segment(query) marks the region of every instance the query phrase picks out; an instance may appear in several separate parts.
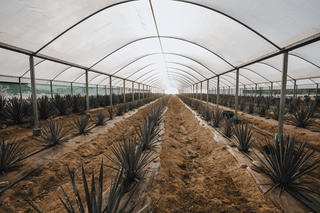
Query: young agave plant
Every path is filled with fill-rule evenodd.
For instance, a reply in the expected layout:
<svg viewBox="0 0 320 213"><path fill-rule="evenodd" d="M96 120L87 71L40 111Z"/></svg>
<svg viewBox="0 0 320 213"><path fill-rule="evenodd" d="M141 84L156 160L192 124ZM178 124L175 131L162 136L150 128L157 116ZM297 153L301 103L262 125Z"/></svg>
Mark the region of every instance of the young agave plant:
<svg viewBox="0 0 320 213"><path fill-rule="evenodd" d="M314 113L312 107L308 106L302 106L298 108L293 114L289 115L289 119L291 124L295 126L309 129L310 127L316 123L314 118L313 113Z"/></svg>
<svg viewBox="0 0 320 213"><path fill-rule="evenodd" d="M254 112L255 106L254 102L249 102L248 105L247 111L249 114L253 114Z"/></svg>
<svg viewBox="0 0 320 213"><path fill-rule="evenodd" d="M110 149L116 158L114 158L105 154L106 157L115 164L115 168L114 166L104 165L107 167L115 171L122 169L124 173L124 182L123 180L124 188L124 192L127 192L134 188L137 183L141 180L145 172L146 166L160 156L153 156L153 151L142 151L142 146L137 146L136 138L130 138L127 140L124 139L122 142L117 143L110 147Z"/></svg>
<svg viewBox="0 0 320 213"><path fill-rule="evenodd" d="M96 117L95 120L97 126L100 125L105 125L107 121L107 115L105 113L101 112L99 112Z"/></svg>
<svg viewBox="0 0 320 213"><path fill-rule="evenodd" d="M225 118L225 125L223 129L223 133L226 137L231 138L233 134L232 128L233 126L233 118Z"/></svg>
<svg viewBox="0 0 320 213"><path fill-rule="evenodd" d="M109 115L109 120L112 120L113 118L113 107L111 106L107 108Z"/></svg>
<svg viewBox="0 0 320 213"><path fill-rule="evenodd" d="M89 119L88 117L84 116L77 116L76 119L73 119L73 125L75 129L76 127L77 133L77 134L82 135L80 134L85 134L89 131L90 127L92 127L94 124L89 125L90 120Z"/></svg>
<svg viewBox="0 0 320 213"><path fill-rule="evenodd" d="M45 120L49 118L50 117L55 114L56 110L55 106L54 105L50 99L46 96L43 96L37 100L38 109L39 117L40 119Z"/></svg>
<svg viewBox="0 0 320 213"><path fill-rule="evenodd" d="M138 121L137 126L134 126L134 127L139 139L139 146L142 146L142 151L147 150L151 150L154 148L156 148L159 141L158 139L161 137L160 133L161 129L160 130L159 126L155 126L155 122L151 121L148 119L144 119L143 121L142 119L141 126L139 122Z"/></svg>
<svg viewBox="0 0 320 213"><path fill-rule="evenodd" d="M21 156L21 154L26 148L26 146L21 146L21 142L17 141L16 143L15 138L12 142L12 140L7 143L5 137L1 137L3 138L0 138L0 172L5 175L6 172L14 170L24 165L20 162L24 159L24 156Z"/></svg>
<svg viewBox="0 0 320 213"><path fill-rule="evenodd" d="M99 178L98 183L98 187L96 188L94 173L92 171L91 186L91 194L90 194L88 185L89 185L85 175L85 171L82 163L81 167L82 173L82 178L86 199L87 208L84 207L84 203L81 199L78 188L76 184L76 180L74 172L68 168L68 170L77 204L77 208L79 213L86 213L84 212L93 213L126 213L141 212L146 209L149 204L147 204L140 209L137 209L138 205L149 193L159 182L153 186L143 195L141 199L133 203L139 187L141 180L133 189L126 198L124 198L123 177L123 170L118 170L114 180L111 184L110 192L107 198L107 202L106 206L103 206L103 161L101 164ZM61 201L65 209L69 213L76 213L75 209L72 205L68 196L63 187L60 184L60 188L64 198L64 202L60 197L60 201ZM39 208L28 199L26 200L31 207L39 213L43 213ZM150 213L154 209L155 205L145 212ZM123 201L122 204L119 202Z"/></svg>
<svg viewBox="0 0 320 213"><path fill-rule="evenodd" d="M252 139L252 136L254 132L253 127L249 127L248 122L244 123L244 122L239 123L241 124L235 124L233 128L233 133L235 137L235 143L240 151L247 153L252 144L255 140Z"/></svg>
<svg viewBox="0 0 320 213"><path fill-rule="evenodd" d="M60 121L56 121L49 119L46 123L45 125L41 124L42 130L41 138L34 138L44 144L48 147L59 145L59 144L64 142L68 139L64 138L67 133L71 130L71 128L67 129L63 128L65 127L65 122Z"/></svg>
<svg viewBox="0 0 320 213"><path fill-rule="evenodd" d="M31 105L28 101L24 100L19 100L19 99L14 97L8 100L6 105L4 109L4 117L16 124L20 124L24 122L27 117L31 114Z"/></svg>
<svg viewBox="0 0 320 213"><path fill-rule="evenodd" d="M71 104L68 98L67 100L66 98L61 96L60 94L56 94L54 97L54 104L60 115L65 115L69 114L71 106Z"/></svg>
<svg viewBox="0 0 320 213"><path fill-rule="evenodd" d="M265 160L262 159L257 155L261 162L265 166L261 167L257 167L260 171L266 174L274 183L266 193L278 187L281 187L280 195L283 189L301 201L305 203L306 194L319 194L306 187L311 184L319 184L319 182L298 182L297 180L303 176L316 169L320 167L320 160L318 159L314 160L307 165L309 166L305 166L310 159L316 151L318 147L312 152L310 150L304 151L308 140L304 140L302 144L299 146L297 151L295 151L295 136L287 137L286 141L280 138L275 141L273 146L266 137L266 143L270 154L267 154L260 142L259 150L264 156ZM318 208L313 210L315 212L319 212L319 205ZM307 206L312 207L312 204Z"/></svg>
<svg viewBox="0 0 320 213"><path fill-rule="evenodd" d="M280 110L279 111L280 107L280 101L276 101L275 107L274 107L271 109L272 113L272 118L276 120L279 120L279 116Z"/></svg>
<svg viewBox="0 0 320 213"><path fill-rule="evenodd" d="M222 115L222 111L219 110L219 108L216 108L215 113L212 113L212 126L215 127L219 127L221 120L223 116Z"/></svg>
<svg viewBox="0 0 320 213"><path fill-rule="evenodd" d="M259 111L258 112L260 117L265 117L268 110L267 105L263 104L259 107Z"/></svg>
<svg viewBox="0 0 320 213"><path fill-rule="evenodd" d="M119 104L118 106L116 115L119 116L121 116L124 112L124 108L123 104Z"/></svg>
<svg viewBox="0 0 320 213"><path fill-rule="evenodd" d="M205 108L202 112L202 116L206 121L210 121L212 118L212 111L209 107L205 107Z"/></svg>

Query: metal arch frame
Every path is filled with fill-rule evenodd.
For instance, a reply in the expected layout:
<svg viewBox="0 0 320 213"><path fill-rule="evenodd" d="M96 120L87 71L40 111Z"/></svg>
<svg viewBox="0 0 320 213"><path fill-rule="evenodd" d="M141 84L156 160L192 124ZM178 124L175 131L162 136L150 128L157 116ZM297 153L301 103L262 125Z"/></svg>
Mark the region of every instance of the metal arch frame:
<svg viewBox="0 0 320 213"><path fill-rule="evenodd" d="M180 80L184 80L186 82L191 85L194 84L196 83L194 83L190 80L187 78L183 78L185 77L177 74L170 73L171 76L174 76L180 79ZM155 79L162 76L156 75L154 75L152 79L148 79L145 84L152 84L149 82L151 82Z"/></svg>
<svg viewBox="0 0 320 213"><path fill-rule="evenodd" d="M279 50L282 50L282 48L281 48L270 40L255 30L239 20L221 11L204 5L194 2L192 2L184 0L172 0L170 1L176 2L189 4L198 6L199 7L207 9L213 11L226 17L238 23L244 27L251 31L270 44Z"/></svg>
<svg viewBox="0 0 320 213"><path fill-rule="evenodd" d="M189 40L176 37L168 36L160 36L160 38L171 39L182 41L187 43L192 44L205 50L214 55L226 63L230 66L234 68L236 67L219 55L211 50L201 45L194 42L190 41ZM137 39L126 44L113 51L99 60L90 67L90 69L92 68L107 58L111 55L128 46L134 43L145 40L152 39L156 39L159 37L157 36L151 36L149 37L145 37L138 39Z"/></svg>
<svg viewBox="0 0 320 213"><path fill-rule="evenodd" d="M217 83L216 83L212 81L210 83L210 80L214 80L212 79L209 80L209 84L211 84L215 86L217 86ZM221 75L220 78L221 81L221 79L230 83L233 85L232 82L231 82L224 78L223 79ZM226 82L220 81L220 85L222 82L223 85L228 86L230 86L225 83ZM210 86L209 87L210 89Z"/></svg>
<svg viewBox="0 0 320 213"><path fill-rule="evenodd" d="M66 33L83 22L87 20L97 14L103 11L113 7L116 6L123 4L135 2L137 2L140 0L126 0L128 1L119 2L112 4L100 9L97 11L93 13L82 19L67 29L65 30L54 38L47 43L35 52L34 54L37 54L52 43Z"/></svg>
<svg viewBox="0 0 320 213"><path fill-rule="evenodd" d="M39 63L34 64L34 68L35 67L39 64L40 64L45 61L47 60L44 59L38 62ZM27 71L23 73L24 74L19 77L22 78L31 70L29 68Z"/></svg>
<svg viewBox="0 0 320 213"><path fill-rule="evenodd" d="M302 57L295 54L289 54L290 57L290 55L298 58L309 63L314 66L318 68L319 70L320 68L320 66L319 66L312 62Z"/></svg>
<svg viewBox="0 0 320 213"><path fill-rule="evenodd" d="M271 83L273 81L271 81L265 77L264 77L258 73L257 73L254 71L248 68L241 68L241 69L247 70L261 77ZM256 83L254 82L247 77L246 76L242 76L245 78L254 84Z"/></svg>
<svg viewBox="0 0 320 213"><path fill-rule="evenodd" d="M183 80L185 79L180 79L179 77L175 76L171 76L171 78L178 82L183 82L183 84L187 86L191 85L193 84L191 84L187 81ZM164 78L163 76L159 76L153 79L148 83L151 85L155 85L156 83L157 82Z"/></svg>
<svg viewBox="0 0 320 213"><path fill-rule="evenodd" d="M182 82L174 77L172 77L172 81L173 80L176 82L181 82L182 88L185 87L191 86L187 84L188 83ZM152 81L153 85L157 85L159 82L159 81L163 80L160 78L158 79L156 79L153 83Z"/></svg>
<svg viewBox="0 0 320 213"><path fill-rule="evenodd" d="M270 67L281 73L282 73L282 71L271 65L265 62L260 61L262 62L257 62L257 64L262 64ZM290 80L296 80L289 75L286 75L290 78L292 79Z"/></svg>
<svg viewBox="0 0 320 213"><path fill-rule="evenodd" d="M147 57L155 55L162 55L162 53L156 52L154 53L152 53L141 56L138 58L130 62L115 72L111 74L114 75L120 72L127 67L136 62ZM212 73L216 75L219 75L214 72L198 61L196 60L183 55L174 53L165 52L164 55L174 55L185 58L198 64L210 71Z"/></svg>
<svg viewBox="0 0 320 213"><path fill-rule="evenodd" d="M199 81L196 77L194 81L191 77L190 79L187 75L184 75L180 73L181 76L185 76L184 77L189 79L190 81L197 82L197 80ZM147 78L142 81L142 82L146 81L150 78L158 74L161 74L161 70L160 69L159 73L156 74L152 76L148 76ZM180 72L174 71L170 71L170 73L174 73L177 74ZM149 74L155 71L151 71L147 73L144 74L147 75L145 74ZM135 80L137 80L143 77L144 76L141 76L137 79ZM184 71L177 69L175 70L177 70L184 72ZM192 74L191 76L193 77ZM174 67L173 69L175 69Z"/></svg>
<svg viewBox="0 0 320 213"><path fill-rule="evenodd" d="M153 65L154 64L156 63L152 63L148 65L147 65L144 67L136 71L131 75L128 76L127 78L128 78L135 74L136 73L137 73L142 70L149 66ZM100 82L99 82L98 86L99 85L103 82L109 78L110 77L107 77ZM118 80L117 78L116 80Z"/></svg>
<svg viewBox="0 0 320 213"><path fill-rule="evenodd" d="M223 75L223 78L222 75L220 75L220 78L225 80L229 82L234 86L237 86L230 81L226 80L226 78L230 78L236 81L236 78L233 77L228 75ZM239 83L243 85L245 85L240 81L239 79Z"/></svg>

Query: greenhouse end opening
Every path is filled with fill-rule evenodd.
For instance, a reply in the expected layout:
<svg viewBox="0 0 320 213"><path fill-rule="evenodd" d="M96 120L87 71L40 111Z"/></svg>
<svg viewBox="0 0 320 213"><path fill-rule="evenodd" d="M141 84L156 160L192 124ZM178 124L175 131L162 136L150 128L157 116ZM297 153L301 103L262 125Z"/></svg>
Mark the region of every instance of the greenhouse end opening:
<svg viewBox="0 0 320 213"><path fill-rule="evenodd" d="M165 94L178 94L178 89L174 88L169 88L165 90Z"/></svg>

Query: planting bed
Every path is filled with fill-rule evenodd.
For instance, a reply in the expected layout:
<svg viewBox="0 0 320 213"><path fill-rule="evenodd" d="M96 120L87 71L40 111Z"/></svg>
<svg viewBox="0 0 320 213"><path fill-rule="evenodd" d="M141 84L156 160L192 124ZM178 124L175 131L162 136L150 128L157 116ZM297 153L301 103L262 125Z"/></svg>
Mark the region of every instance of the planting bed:
<svg viewBox="0 0 320 213"><path fill-rule="evenodd" d="M110 145L136 134L133 126L142 119L149 107L144 107L129 117L127 115L121 116L119 122L111 125L107 132L99 133L89 142L84 144L71 152L66 153L64 156L50 160L47 164L43 166L34 174L16 184L11 188L5 191L0 197L0 205L1 213L12 212L36 212L25 202L25 195L39 207L44 212L65 212L64 208L59 198L63 196L59 187L60 184L68 194L73 205L76 206L75 196L71 194L73 190L68 173L67 166L72 172L74 170L80 195L84 199L84 193L81 178L81 161L84 165L88 181L93 170L98 183L99 165L103 159L105 164L110 164L109 160L102 153L108 153ZM103 187L105 191L110 186L111 182L115 175L111 170L105 169ZM90 137L90 134L79 137ZM115 121L109 121L110 124ZM43 159L39 159L40 163ZM59 147L54 148L59 150ZM128 113L132 114L132 111ZM122 119L124 117L127 119Z"/></svg>
<svg viewBox="0 0 320 213"><path fill-rule="evenodd" d="M155 199L164 194L154 212L242 212L281 212L272 203L263 196L256 185L254 180L246 170L239 167L239 165L229 152L222 149L213 138L213 134L208 130L199 125L198 121L190 111L174 96L170 102L165 121L166 134L162 143L161 161L162 169L156 179L164 179L160 187L150 193Z"/></svg>
<svg viewBox="0 0 320 213"><path fill-rule="evenodd" d="M265 140L266 138L273 142L274 136L277 132L278 128L278 121L269 118L264 117L260 117L256 115L252 115L242 111L238 111L238 115L239 119L243 121L247 121L252 124L254 128L257 128L254 133L253 136L256 141L253 145L256 149L259 142L263 145L266 144ZM310 130L298 127L288 124L284 124L284 131L283 129L285 135L295 135L296 139L296 146L299 146L305 139L309 140L306 146L307 149L315 150L320 144L320 132ZM316 169L307 174L300 179L300 181L307 182L320 182L320 169ZM307 166L310 165L318 159L320 158L320 152L319 148L314 154L314 158L311 158L309 162L305 165ZM320 194L320 189L319 185L315 184L307 187ZM227 107L218 105L221 110L234 110ZM209 107L215 110L217 105L209 102ZM320 124L319 124L313 126L314 129L320 129ZM223 120L220 127L224 126ZM206 105L205 101L202 103Z"/></svg>

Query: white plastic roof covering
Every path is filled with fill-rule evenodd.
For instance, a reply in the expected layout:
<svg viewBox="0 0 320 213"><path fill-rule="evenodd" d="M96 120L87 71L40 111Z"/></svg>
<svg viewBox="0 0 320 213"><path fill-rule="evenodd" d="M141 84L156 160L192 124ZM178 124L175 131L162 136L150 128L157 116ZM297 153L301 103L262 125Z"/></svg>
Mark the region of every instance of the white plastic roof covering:
<svg viewBox="0 0 320 213"><path fill-rule="evenodd" d="M297 80L297 84L320 84L320 0L314 0L200 0L129 0L125 1L113 0L1 0L0 6L0 81L4 81L10 77L30 78L28 55L35 55L36 79L80 83L85 83L84 69L89 69L89 85L108 86L110 75L164 89L171 87L179 89L210 79L210 88L217 86L213 77L220 74L220 87L235 87L235 68L240 68L240 86L247 85L252 87L256 84L268 86L273 82L275 86L280 86L282 67L282 51L313 38L313 43L289 51L288 85L293 85L293 80ZM113 86L123 86L123 80L113 78ZM257 61L269 55L275 56L265 60ZM132 83L126 83L127 88L132 88Z"/></svg>

